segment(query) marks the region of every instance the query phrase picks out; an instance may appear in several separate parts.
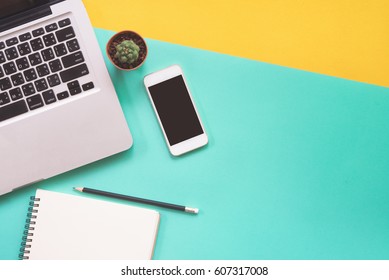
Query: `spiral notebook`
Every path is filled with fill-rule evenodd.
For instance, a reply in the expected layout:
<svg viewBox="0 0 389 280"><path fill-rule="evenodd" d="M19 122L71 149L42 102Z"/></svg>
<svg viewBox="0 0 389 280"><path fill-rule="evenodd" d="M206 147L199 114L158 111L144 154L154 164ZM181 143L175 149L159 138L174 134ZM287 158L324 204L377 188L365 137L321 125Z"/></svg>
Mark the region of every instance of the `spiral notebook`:
<svg viewBox="0 0 389 280"><path fill-rule="evenodd" d="M21 249L20 259L71 260L90 259L113 259L117 260L124 259L152 259L159 223L159 213L152 210L89 198L38 189L35 196L31 198L29 211Z"/></svg>

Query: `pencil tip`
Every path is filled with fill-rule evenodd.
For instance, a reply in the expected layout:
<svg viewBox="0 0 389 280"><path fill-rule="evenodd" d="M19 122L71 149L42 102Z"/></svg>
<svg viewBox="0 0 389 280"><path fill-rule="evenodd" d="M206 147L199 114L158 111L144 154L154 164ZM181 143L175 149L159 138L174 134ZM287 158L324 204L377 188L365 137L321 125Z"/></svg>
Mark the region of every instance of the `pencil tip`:
<svg viewBox="0 0 389 280"><path fill-rule="evenodd" d="M199 213L199 209L197 208L185 207L185 212L194 214L198 214Z"/></svg>
<svg viewBox="0 0 389 280"><path fill-rule="evenodd" d="M75 187L72 189L82 192L83 191L83 187Z"/></svg>

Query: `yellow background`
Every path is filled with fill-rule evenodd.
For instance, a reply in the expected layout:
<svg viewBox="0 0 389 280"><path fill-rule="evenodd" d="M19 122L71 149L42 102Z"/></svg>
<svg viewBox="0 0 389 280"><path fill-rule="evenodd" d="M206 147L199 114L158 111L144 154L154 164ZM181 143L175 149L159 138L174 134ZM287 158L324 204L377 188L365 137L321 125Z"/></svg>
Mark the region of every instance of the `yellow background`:
<svg viewBox="0 0 389 280"><path fill-rule="evenodd" d="M364 0L283 0L244 0L240 1L216 0L177 1L167 0L128 1L110 0L83 0L94 26L117 31L126 29L136 31L145 37L262 61L349 79L385 86L389 86L389 0L368 1Z"/></svg>

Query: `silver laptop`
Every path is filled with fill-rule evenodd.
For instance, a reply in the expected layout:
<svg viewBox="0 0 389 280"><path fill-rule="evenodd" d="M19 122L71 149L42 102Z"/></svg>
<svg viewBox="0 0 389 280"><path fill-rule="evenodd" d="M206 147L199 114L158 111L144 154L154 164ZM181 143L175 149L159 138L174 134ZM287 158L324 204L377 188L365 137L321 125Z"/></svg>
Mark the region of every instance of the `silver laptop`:
<svg viewBox="0 0 389 280"><path fill-rule="evenodd" d="M0 0L0 195L78 167L128 149L132 146L133 141L104 62L101 52L86 12L81 0Z"/></svg>

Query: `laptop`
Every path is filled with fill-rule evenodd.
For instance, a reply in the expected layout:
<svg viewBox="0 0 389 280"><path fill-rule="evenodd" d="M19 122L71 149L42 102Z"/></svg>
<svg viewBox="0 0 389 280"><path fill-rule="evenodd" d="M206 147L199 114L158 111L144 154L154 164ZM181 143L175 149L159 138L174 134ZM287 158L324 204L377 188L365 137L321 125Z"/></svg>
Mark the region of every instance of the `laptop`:
<svg viewBox="0 0 389 280"><path fill-rule="evenodd" d="M90 22L81 0L0 0L0 196L13 190L51 177L117 153L129 149L133 142L132 137L107 70Z"/></svg>

